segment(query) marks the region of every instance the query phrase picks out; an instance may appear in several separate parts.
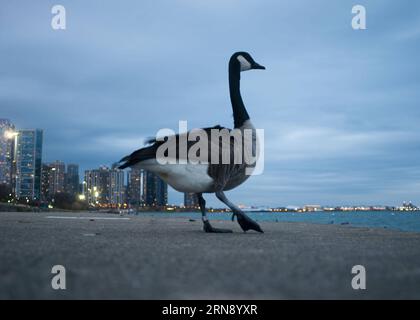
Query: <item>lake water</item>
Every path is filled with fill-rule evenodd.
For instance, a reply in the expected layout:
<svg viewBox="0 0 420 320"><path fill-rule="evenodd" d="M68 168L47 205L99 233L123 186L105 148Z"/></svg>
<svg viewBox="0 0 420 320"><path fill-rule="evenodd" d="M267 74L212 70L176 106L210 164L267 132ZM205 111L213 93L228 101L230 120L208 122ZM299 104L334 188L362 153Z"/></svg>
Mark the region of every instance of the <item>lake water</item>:
<svg viewBox="0 0 420 320"><path fill-rule="evenodd" d="M385 228L399 230L403 231L420 232L420 212L371 211L354 211L350 212L314 212L310 213L274 212L247 212L248 215L257 221L272 221L273 223L285 221L290 222L302 222L324 224L330 224L356 226L378 228ZM193 219L201 219L201 214L196 212L171 213L164 212L160 213L139 213L139 215L145 215L163 218L168 217L175 217ZM231 213L208 213L209 220L227 220L231 219Z"/></svg>

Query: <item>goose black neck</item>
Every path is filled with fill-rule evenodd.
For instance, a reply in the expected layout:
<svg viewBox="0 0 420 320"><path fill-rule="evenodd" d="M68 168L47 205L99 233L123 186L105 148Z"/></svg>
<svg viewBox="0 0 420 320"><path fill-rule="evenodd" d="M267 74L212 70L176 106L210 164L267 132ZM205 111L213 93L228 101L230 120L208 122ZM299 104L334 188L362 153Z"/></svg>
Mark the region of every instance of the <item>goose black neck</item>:
<svg viewBox="0 0 420 320"><path fill-rule="evenodd" d="M244 123L246 121L250 119L246 109L243 102L240 92L240 68L239 64L231 61L229 65L229 81L230 95L233 112L234 122L234 127L237 128L241 127Z"/></svg>

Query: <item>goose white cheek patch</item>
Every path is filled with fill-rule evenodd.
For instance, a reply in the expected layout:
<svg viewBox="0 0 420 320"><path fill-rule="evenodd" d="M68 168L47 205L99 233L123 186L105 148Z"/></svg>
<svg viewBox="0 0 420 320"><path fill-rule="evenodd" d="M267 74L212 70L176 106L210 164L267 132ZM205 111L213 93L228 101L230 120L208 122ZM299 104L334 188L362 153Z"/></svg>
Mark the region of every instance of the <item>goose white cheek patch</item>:
<svg viewBox="0 0 420 320"><path fill-rule="evenodd" d="M240 63L241 67L241 71L246 71L251 69L251 65L249 61L248 63L248 59L247 61L242 55L239 55L237 58Z"/></svg>

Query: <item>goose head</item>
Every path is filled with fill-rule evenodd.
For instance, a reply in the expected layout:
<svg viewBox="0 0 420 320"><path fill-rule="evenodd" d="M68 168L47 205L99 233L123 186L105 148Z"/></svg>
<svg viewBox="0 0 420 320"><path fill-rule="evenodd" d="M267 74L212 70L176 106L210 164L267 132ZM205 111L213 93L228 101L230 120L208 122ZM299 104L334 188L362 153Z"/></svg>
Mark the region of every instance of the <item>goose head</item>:
<svg viewBox="0 0 420 320"><path fill-rule="evenodd" d="M255 69L265 70L265 67L259 64L253 59L249 53L245 52L237 52L232 55L229 64L236 69L237 67L241 72L245 71Z"/></svg>

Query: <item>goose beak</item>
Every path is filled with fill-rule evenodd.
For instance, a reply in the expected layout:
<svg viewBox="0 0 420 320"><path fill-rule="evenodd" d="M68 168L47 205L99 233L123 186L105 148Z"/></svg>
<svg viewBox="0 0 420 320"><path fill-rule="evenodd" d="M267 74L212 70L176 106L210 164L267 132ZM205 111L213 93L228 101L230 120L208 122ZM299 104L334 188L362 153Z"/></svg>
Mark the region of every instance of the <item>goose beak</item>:
<svg viewBox="0 0 420 320"><path fill-rule="evenodd" d="M255 69L265 70L266 68L263 66L257 63L255 63L252 68Z"/></svg>

